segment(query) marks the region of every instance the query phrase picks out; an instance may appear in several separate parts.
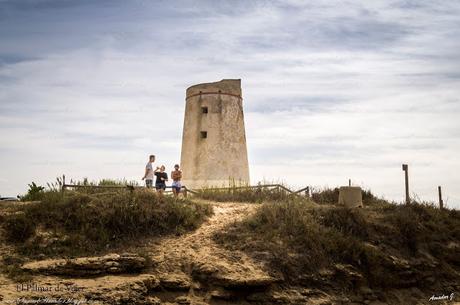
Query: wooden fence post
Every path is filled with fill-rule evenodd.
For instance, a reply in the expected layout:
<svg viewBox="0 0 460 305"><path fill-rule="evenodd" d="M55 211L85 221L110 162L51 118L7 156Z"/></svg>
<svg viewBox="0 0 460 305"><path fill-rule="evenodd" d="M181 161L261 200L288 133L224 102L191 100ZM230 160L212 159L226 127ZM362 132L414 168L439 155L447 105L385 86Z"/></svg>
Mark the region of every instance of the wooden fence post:
<svg viewBox="0 0 460 305"><path fill-rule="evenodd" d="M64 195L66 185L65 180L65 175L63 175L62 178L62 182L61 191L63 197Z"/></svg>
<svg viewBox="0 0 460 305"><path fill-rule="evenodd" d="M409 187L408 169L408 165L407 164L403 164L402 167L402 169L405 173L405 188L406 204L410 204Z"/></svg>
<svg viewBox="0 0 460 305"><path fill-rule="evenodd" d="M441 186L438 186L438 191L439 201L439 205L440 209L443 209L443 204L442 193Z"/></svg>

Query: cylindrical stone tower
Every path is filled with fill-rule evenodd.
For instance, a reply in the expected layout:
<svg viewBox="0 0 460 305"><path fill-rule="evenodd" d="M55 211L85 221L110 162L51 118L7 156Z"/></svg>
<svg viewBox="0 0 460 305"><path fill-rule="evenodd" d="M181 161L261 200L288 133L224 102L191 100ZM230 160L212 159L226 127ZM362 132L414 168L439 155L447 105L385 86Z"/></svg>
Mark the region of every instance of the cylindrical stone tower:
<svg viewBox="0 0 460 305"><path fill-rule="evenodd" d="M231 79L217 82L200 84L189 87L186 91L186 102L181 155L181 166L183 173L183 184L189 188L197 188L215 186L227 186L231 183L249 183L249 170L247 152L241 89L241 79Z"/></svg>

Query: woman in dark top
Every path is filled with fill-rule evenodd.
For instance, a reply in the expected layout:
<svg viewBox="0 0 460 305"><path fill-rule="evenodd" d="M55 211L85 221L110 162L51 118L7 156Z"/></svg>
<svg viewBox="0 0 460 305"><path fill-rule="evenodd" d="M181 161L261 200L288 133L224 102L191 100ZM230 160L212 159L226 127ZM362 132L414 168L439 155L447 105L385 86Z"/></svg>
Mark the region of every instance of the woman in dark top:
<svg viewBox="0 0 460 305"><path fill-rule="evenodd" d="M155 187L158 192L162 195L166 188L166 181L168 181L168 176L166 172L165 171L165 167L163 164L161 167L157 167L155 171L154 172L155 177L156 175L156 180Z"/></svg>

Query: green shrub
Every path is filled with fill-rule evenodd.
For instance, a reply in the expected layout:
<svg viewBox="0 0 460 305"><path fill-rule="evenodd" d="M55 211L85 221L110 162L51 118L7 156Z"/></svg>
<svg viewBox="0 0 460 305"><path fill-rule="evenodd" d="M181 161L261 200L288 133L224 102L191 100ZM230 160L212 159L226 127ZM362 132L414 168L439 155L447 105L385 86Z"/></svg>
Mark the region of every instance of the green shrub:
<svg viewBox="0 0 460 305"><path fill-rule="evenodd" d="M206 204L195 203L188 200L169 197L160 198L154 191L141 189L131 193L124 191L107 194L84 194L69 192L64 198L60 192L45 192L41 202L23 207L23 216L6 215L6 221L9 225L3 227L8 235L12 236L24 231L21 241L30 236L32 220L35 225L57 236L67 236L62 241L54 244L57 248L50 250L48 254L57 253L96 252L106 248L119 245L134 238L166 234L177 234L197 228L205 218L212 213L212 207ZM35 254L41 251L48 251L37 246L38 242L23 243L21 250L25 254ZM36 241L40 241L40 237L38 236Z"/></svg>
<svg viewBox="0 0 460 305"><path fill-rule="evenodd" d="M338 202L339 192L339 187L338 189L337 187L333 189L327 188L320 190L313 190L311 196L313 201L319 204L335 204Z"/></svg>
<svg viewBox="0 0 460 305"><path fill-rule="evenodd" d="M319 224L314 221L308 211L308 206L301 202L288 201L280 203L266 203L262 205L255 215L250 218L243 223L247 230L249 228L253 230L254 234L263 238L265 244L275 253L275 259L271 262L274 267L283 271L289 277L299 274L294 269L304 270L310 270L318 268L324 265L327 257L323 255L325 250L325 244L321 242L322 237L327 233L321 230ZM290 252L297 253L301 251L304 253L301 260L298 256L285 255Z"/></svg>
<svg viewBox="0 0 460 305"><path fill-rule="evenodd" d="M262 204L257 212L252 216L224 232L217 233L215 237L217 241L228 246L239 247L252 251L257 250L271 252L273 256L270 262L273 268L282 272L288 281L294 281L305 273L315 273L321 268L336 262L358 262L361 252L361 242L353 236L346 235L333 227L326 227L317 220L316 214L312 212L312 207L310 203L303 201L290 201L283 202L270 202Z"/></svg>
<svg viewBox="0 0 460 305"><path fill-rule="evenodd" d="M36 226L33 219L23 213L20 212L10 215L4 219L3 223L3 227L7 241L18 243L23 242L33 235Z"/></svg>
<svg viewBox="0 0 460 305"><path fill-rule="evenodd" d="M418 247L420 230L420 219L418 214L414 212L414 209L404 207L398 211L400 212L392 216L390 220L393 224L397 228L399 232L399 236L394 237L401 239L401 244L406 245L409 250L413 253L415 253Z"/></svg>
<svg viewBox="0 0 460 305"><path fill-rule="evenodd" d="M331 227L344 234L356 236L365 239L368 237L368 225L364 213L362 209L352 209L344 207L338 207L336 206L331 208L321 209L316 212L318 214L319 222L323 225L327 227Z"/></svg>
<svg viewBox="0 0 460 305"><path fill-rule="evenodd" d="M24 258L16 256L11 254L8 254L2 257L2 264L0 264L0 271L14 281L20 283L30 282L34 278L31 274L23 270L21 266L24 262Z"/></svg>
<svg viewBox="0 0 460 305"><path fill-rule="evenodd" d="M370 247L363 247L363 251L360 258L361 268L367 279L368 283L370 287L390 287L395 284L396 284L398 280L395 276L394 271L390 269L384 264L385 260L384 254L378 248Z"/></svg>
<svg viewBox="0 0 460 305"><path fill-rule="evenodd" d="M436 208L433 204L412 202L410 205L396 205L386 208L385 221L393 225L397 231L397 235L393 237L402 247L406 248L413 254L419 250L426 247L433 250L433 255L437 257L441 257L442 253L436 250L434 244L443 244L447 245L450 242L457 242L460 237L460 229L458 225L460 221L460 211L456 210L440 209ZM448 253L448 250L443 251Z"/></svg>
<svg viewBox="0 0 460 305"><path fill-rule="evenodd" d="M352 265L352 269L363 275L363 279L370 287L405 287L411 283L413 276L404 267L407 262L413 263L414 272L418 272L420 266L426 274L431 274L439 282L448 280L447 276L456 272L460 263L455 245L458 243L460 211L440 210L431 205L414 204L408 205L393 205L389 204L368 206L362 209L351 209L333 206L313 206L305 202L292 200L279 202L268 202L261 205L253 215L239 223L233 224L223 231L215 234L215 240L231 249L245 250L248 254L256 256L260 253L270 253L265 258L271 267L281 272L288 281L296 284L321 285L321 281L317 281L320 270L334 271L338 264ZM355 287L352 278L343 278L344 288ZM433 257L439 260L430 266ZM426 252L431 254L428 265Z"/></svg>
<svg viewBox="0 0 460 305"><path fill-rule="evenodd" d="M39 186L34 182L30 183L32 184L28 184L29 188L26 194L27 195L22 196L21 199L23 201L32 201L41 200L44 193L45 188L43 186Z"/></svg>

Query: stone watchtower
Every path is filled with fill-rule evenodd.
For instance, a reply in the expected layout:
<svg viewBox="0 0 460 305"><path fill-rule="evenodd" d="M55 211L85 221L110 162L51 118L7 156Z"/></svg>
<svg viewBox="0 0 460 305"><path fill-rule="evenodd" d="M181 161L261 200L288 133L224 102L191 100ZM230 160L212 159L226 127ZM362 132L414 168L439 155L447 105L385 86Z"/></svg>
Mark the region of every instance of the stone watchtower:
<svg viewBox="0 0 460 305"><path fill-rule="evenodd" d="M181 165L183 172L183 184L190 188L197 188L209 186L227 186L231 180L237 183L249 183L249 171L246 142L242 102L241 79L226 79L218 82L200 84L189 87L186 91L186 102L181 155Z"/></svg>

